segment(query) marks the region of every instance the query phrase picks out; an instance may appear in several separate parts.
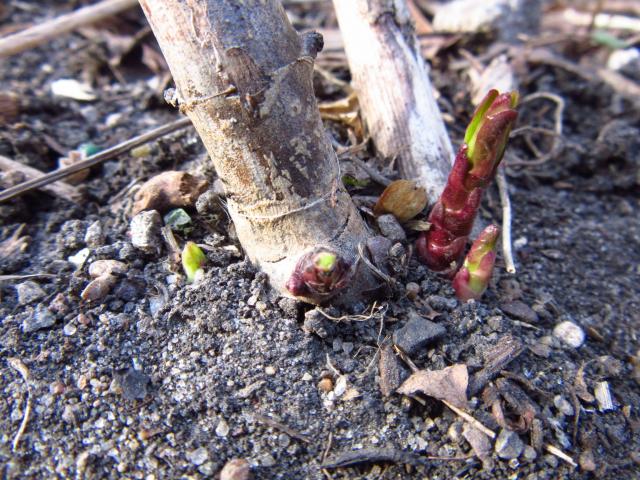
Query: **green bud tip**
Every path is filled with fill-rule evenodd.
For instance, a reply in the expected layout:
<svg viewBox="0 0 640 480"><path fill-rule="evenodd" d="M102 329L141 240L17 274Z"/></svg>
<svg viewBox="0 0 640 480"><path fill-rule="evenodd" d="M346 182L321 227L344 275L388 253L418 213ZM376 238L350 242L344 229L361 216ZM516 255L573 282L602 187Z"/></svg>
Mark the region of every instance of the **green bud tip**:
<svg viewBox="0 0 640 480"><path fill-rule="evenodd" d="M189 283L193 283L200 274L201 276L204 271L202 268L206 261L206 256L200 247L195 243L189 240L185 245L181 255L182 265Z"/></svg>
<svg viewBox="0 0 640 480"><path fill-rule="evenodd" d="M319 270L323 272L328 272L332 271L335 267L337 262L337 255L331 252L323 251L315 256L313 260L315 267Z"/></svg>
<svg viewBox="0 0 640 480"><path fill-rule="evenodd" d="M494 117L500 113L511 110L515 113L515 109L518 103L519 95L517 91L501 94L496 90L492 88L487 94L481 103L479 104L474 113L471 121L465 133L464 141L468 148L467 153L468 158L473 162L474 154L478 141L478 135L481 131L484 124L494 119ZM510 125L504 127L510 129ZM515 116L512 120L515 121Z"/></svg>

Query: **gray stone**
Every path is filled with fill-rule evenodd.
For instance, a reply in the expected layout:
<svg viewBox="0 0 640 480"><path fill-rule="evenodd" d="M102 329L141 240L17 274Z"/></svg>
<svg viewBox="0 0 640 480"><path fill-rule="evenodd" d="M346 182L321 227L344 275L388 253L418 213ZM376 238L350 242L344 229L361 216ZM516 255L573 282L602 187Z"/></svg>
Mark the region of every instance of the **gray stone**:
<svg viewBox="0 0 640 480"><path fill-rule="evenodd" d="M502 429L497 437L494 448L496 453L500 458L508 460L518 458L524 449L524 445L518 434L510 430Z"/></svg>
<svg viewBox="0 0 640 480"><path fill-rule="evenodd" d="M87 246L94 248L100 247L104 245L105 238L100 221L96 221L89 225L85 234L84 240Z"/></svg>
<svg viewBox="0 0 640 480"><path fill-rule="evenodd" d="M524 459L525 459L530 462L534 461L537 457L537 453L535 449L531 446L527 444L524 448L523 455Z"/></svg>
<svg viewBox="0 0 640 480"><path fill-rule="evenodd" d="M140 371L131 368L124 373L125 374L119 376L118 380L121 388L123 397L127 400L140 400L145 398L147 394L147 388L150 382L150 379L147 375Z"/></svg>
<svg viewBox="0 0 640 480"><path fill-rule="evenodd" d="M410 356L420 352L424 347L445 335L446 331L445 327L430 321L418 315L415 311L411 311L409 315L409 319L403 327L395 331L393 335L394 344L401 348L404 352Z"/></svg>
<svg viewBox="0 0 640 480"><path fill-rule="evenodd" d="M483 462L491 456L491 442L488 436L479 430L468 424L465 424L462 431L462 434L467 441L471 446L474 452Z"/></svg>
<svg viewBox="0 0 640 480"><path fill-rule="evenodd" d="M49 309L42 305L38 305L34 311L23 321L22 328L24 333L30 333L42 329L47 328L55 324L55 317Z"/></svg>
<svg viewBox="0 0 640 480"><path fill-rule="evenodd" d="M501 304L500 309L506 314L511 317L525 322L534 324L538 322L539 318L537 313L530 307L521 301L515 300L516 301L506 302Z"/></svg>
<svg viewBox="0 0 640 480"><path fill-rule="evenodd" d="M186 453L186 458L192 463L197 466L204 464L209 458L209 453L205 447L201 447L194 450L190 451Z"/></svg>
<svg viewBox="0 0 640 480"><path fill-rule="evenodd" d="M583 329L576 324L570 321L564 321L554 326L553 335L567 345L573 348L578 348L585 342L585 334Z"/></svg>
<svg viewBox="0 0 640 480"><path fill-rule="evenodd" d="M140 212L132 219L130 227L131 235L131 244L135 247L147 253L157 253L160 249L161 241L160 237L162 222L159 212L153 210Z"/></svg>
<svg viewBox="0 0 640 480"><path fill-rule="evenodd" d="M26 305L42 298L46 295L45 291L36 283L32 281L26 281L15 286L18 298L18 303L21 305Z"/></svg>
<svg viewBox="0 0 640 480"><path fill-rule="evenodd" d="M574 409L570 402L562 395L556 395L554 398L554 405L562 415L568 416L572 416L574 413Z"/></svg>
<svg viewBox="0 0 640 480"><path fill-rule="evenodd" d="M406 235L402 227L394 215L390 214L380 215L377 219L377 223L380 230L383 236L387 238L393 242L402 242L406 240Z"/></svg>

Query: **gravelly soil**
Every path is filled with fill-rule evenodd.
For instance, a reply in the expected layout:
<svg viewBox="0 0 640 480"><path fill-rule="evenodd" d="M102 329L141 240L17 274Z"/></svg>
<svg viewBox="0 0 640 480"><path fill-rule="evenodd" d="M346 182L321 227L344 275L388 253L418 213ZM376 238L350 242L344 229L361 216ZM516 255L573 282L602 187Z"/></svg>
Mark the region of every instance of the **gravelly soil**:
<svg viewBox="0 0 640 480"><path fill-rule="evenodd" d="M193 131L187 130L155 142L145 156L124 156L93 171L86 184L88 202L76 206L36 192L0 206L0 239L5 239L23 223L29 248L0 262L0 274L52 273L24 287L36 295L20 304L15 281L1 284L0 324L0 460L5 478L213 478L229 458L242 457L251 462L253 478L326 478L320 467L327 447L329 459L345 451L374 447L445 458L417 468L398 464L372 464L330 471L331 478L477 478L481 479L636 478L640 461L637 327L640 321L640 227L638 191L637 110L596 85L580 84L562 72L547 69L526 85L524 94L544 88L563 96L566 102L565 133L569 143L582 146L541 167L509 170L518 274L511 279L500 262L492 286L481 302L461 305L448 285L412 260L405 282L417 282L422 289L416 301L400 298L380 299L372 314L354 318L353 312L326 310L328 317L316 316L316 324L304 320L309 307L274 295L236 247L224 211L210 219L192 212L196 226L184 237L211 246L204 281L189 287L171 264L166 246L159 255L143 254L131 245L128 235L131 181L173 168L212 174L210 165ZM412 358L419 368L436 369L463 362L473 374L483 366L487 350L513 335L529 348L505 368L527 381L521 384L538 408L537 418L543 419L544 442L557 446L582 465L576 469L544 451L510 460L479 461L460 434L462 419L438 402L428 399L421 404L395 394L384 399L379 388L378 346L408 320L412 309L445 326L448 335ZM58 99L47 93L51 80L79 75L78 55L99 47L77 34L4 61L1 77L3 88L23 95L26 105L15 122L0 129L0 153L45 170L53 169L58 155L44 139L46 134L68 149L88 141L107 146L176 117L139 77L120 84L102 70L98 101L87 104ZM96 259L121 259L128 268L108 295L92 305L81 301L79 295L89 281L87 266ZM575 378L582 365L588 393L600 382L609 382L615 408L605 412L575 395ZM588 335L580 348L568 347L551 333L564 319L577 323ZM86 265L77 270L68 257L86 247L85 232L96 221L106 237L92 246ZM470 413L495 432L501 429L480 395L470 402ZM342 374L347 378L346 394L326 393L317 386L323 377L337 382ZM483 215L499 219L497 192L489 191ZM38 20L34 13L11 8L7 22ZM32 411L16 450L12 446L28 403ZM597 139L602 126L615 117L623 126ZM18 359L29 369L28 382L9 364ZM516 299L533 308L518 314L507 306ZM50 319L50 326L29 332L34 319ZM516 141L512 148L523 158L529 153ZM438 86L447 84L446 72L436 72ZM518 417L505 406L510 421ZM586 115L599 121L580 122ZM519 436L528 445L530 433ZM593 474L587 459L593 453Z"/></svg>

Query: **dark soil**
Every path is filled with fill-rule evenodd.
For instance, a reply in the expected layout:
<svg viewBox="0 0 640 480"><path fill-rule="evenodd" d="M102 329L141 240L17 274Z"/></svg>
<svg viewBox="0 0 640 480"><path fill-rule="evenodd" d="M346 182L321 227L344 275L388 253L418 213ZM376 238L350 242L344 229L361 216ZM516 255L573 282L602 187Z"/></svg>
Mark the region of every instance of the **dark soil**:
<svg viewBox="0 0 640 480"><path fill-rule="evenodd" d="M38 279L3 281L0 301L0 457L3 478L211 478L234 456L250 461L253 478L426 478L617 479L638 478L640 455L638 327L640 323L639 109L608 87L549 66L536 65L522 79L522 96L543 90L561 96L565 103L562 152L540 166L516 166L515 159L533 159L534 154L520 136L511 144L507 158L518 274L508 276L499 257L493 284L479 303L457 303L450 285L411 259L407 276L398 280L421 285L415 302L401 296L379 299L376 306L354 306L351 311L324 310L335 321L317 314L310 322L309 306L275 296L259 273L242 256L224 213L206 216L190 210L195 228L176 238L210 245L203 282L188 286L160 239L161 254L145 254L131 246L128 235L133 180L142 181L164 170L175 169L214 175L203 147L191 128L153 142L144 154L123 155L94 169L85 183L86 201L75 205L36 191L0 205L0 241L9 238L22 224L28 247L0 261L0 275L51 274ZM156 48L149 34L122 57L119 65L109 68L108 60L117 54L104 33L130 35L144 27L143 15L132 11L117 24L52 40L48 45L2 60L1 90L20 95L19 114L0 127L0 154L46 171L55 168L60 152L88 142L107 147L176 118L176 112L162 101L162 87L147 81L161 74L141 62L144 48ZM413 357L417 367L434 371L456 363L466 364L471 375L484 366L488 350L513 336L528 348L504 368L536 407L545 442L556 446L581 465L575 468L541 449L509 459L478 460L460 433L463 420L436 400L413 401L396 394L384 398L379 388L378 347L416 311L445 327L448 334ZM413 455L445 458L419 466L385 462L321 471L326 449L330 460L347 451L382 447ZM471 111L462 78L445 66L458 57L457 46L446 50L433 75L445 101L458 105L452 130L456 143ZM108 295L92 305L79 298L89 281L88 266L97 259L121 260L129 267ZM1 28L16 23L38 22L74 8L77 2L16 3L3 7ZM98 99L90 103L52 96L50 84L61 77L92 81ZM553 104L542 101L523 105L520 122L553 129ZM570 347L553 335L554 326L569 319L588 335L582 347ZM614 408L604 411L575 385L580 368L589 394L601 382L608 382ZM501 430L482 391L471 399L469 412L491 430ZM97 221L105 238L92 243L87 261L78 270L68 259L86 247L85 231ZM499 221L501 212L497 191L487 192L482 216ZM338 383L341 375L347 378L346 397L322 391L317 384L325 377ZM12 446L29 402L31 409L27 425L15 451ZM502 402L508 422L518 421L517 406ZM28 382L23 379L10 359L19 359L29 370ZM465 45L480 54L488 44ZM334 25L321 15L308 22ZM548 138L533 136L544 150ZM35 320L50 326L32 330ZM519 436L529 446L531 433Z"/></svg>

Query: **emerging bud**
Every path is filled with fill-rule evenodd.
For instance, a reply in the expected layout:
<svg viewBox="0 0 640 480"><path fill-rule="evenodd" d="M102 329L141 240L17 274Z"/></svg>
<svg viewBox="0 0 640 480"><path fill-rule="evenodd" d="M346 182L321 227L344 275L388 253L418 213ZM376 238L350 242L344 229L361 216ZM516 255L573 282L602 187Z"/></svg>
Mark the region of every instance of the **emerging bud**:
<svg viewBox="0 0 640 480"><path fill-rule="evenodd" d="M482 295L487 287L493 271L496 255L494 250L499 232L499 228L495 225L491 225L484 229L475 241L466 257L463 265L454 277L453 286L457 297L462 301L466 301L470 299L478 300Z"/></svg>
<svg viewBox="0 0 640 480"><path fill-rule="evenodd" d="M186 243L181 255L182 265L186 275L188 283L192 283L197 279L204 274L203 266L206 261L206 257L203 251L196 243L190 241Z"/></svg>
<svg viewBox="0 0 640 480"><path fill-rule="evenodd" d="M514 92L500 94L495 90L491 90L476 110L465 134L466 154L468 158L470 168L464 182L465 187L469 190L479 187L485 188L493 177L496 169L502 159L511 129L517 118L516 106L518 101L518 93Z"/></svg>
<svg viewBox="0 0 640 480"><path fill-rule="evenodd" d="M294 296L325 296L333 293L344 286L348 278L349 266L337 253L325 248L319 248L303 255L297 263L294 271L287 282L286 287Z"/></svg>

